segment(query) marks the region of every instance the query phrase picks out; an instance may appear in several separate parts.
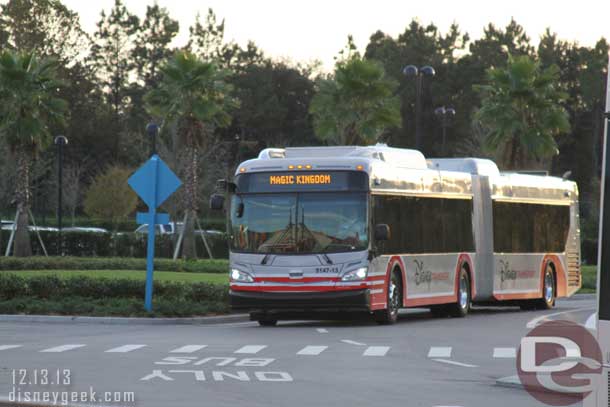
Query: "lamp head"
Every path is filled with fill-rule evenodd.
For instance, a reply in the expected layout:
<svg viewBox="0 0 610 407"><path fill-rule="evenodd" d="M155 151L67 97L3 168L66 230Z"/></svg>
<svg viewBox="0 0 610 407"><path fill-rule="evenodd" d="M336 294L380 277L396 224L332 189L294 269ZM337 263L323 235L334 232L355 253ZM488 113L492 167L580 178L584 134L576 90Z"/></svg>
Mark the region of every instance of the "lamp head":
<svg viewBox="0 0 610 407"><path fill-rule="evenodd" d="M68 144L68 140L65 136L61 135L59 135L55 137L54 142L55 145L66 145Z"/></svg>
<svg viewBox="0 0 610 407"><path fill-rule="evenodd" d="M422 75L427 76L433 76L435 75L435 71L433 67L429 66L425 66L423 67L422 67L420 71L421 71Z"/></svg>
<svg viewBox="0 0 610 407"><path fill-rule="evenodd" d="M404 67L402 72L405 76L410 77L417 76L419 72L418 68L416 66L412 65L408 65Z"/></svg>
<svg viewBox="0 0 610 407"><path fill-rule="evenodd" d="M149 136L153 137L157 135L159 130L159 126L156 124L152 122L150 123L148 123L146 127L146 131Z"/></svg>

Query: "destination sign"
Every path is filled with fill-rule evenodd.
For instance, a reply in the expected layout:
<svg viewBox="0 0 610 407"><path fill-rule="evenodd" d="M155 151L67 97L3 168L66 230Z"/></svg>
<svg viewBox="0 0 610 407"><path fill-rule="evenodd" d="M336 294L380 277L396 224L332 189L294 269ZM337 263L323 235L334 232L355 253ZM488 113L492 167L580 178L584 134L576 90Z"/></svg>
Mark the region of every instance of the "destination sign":
<svg viewBox="0 0 610 407"><path fill-rule="evenodd" d="M313 174L309 175L269 175L269 185L288 185L297 184L305 185L332 184L332 176L329 174Z"/></svg>
<svg viewBox="0 0 610 407"><path fill-rule="evenodd" d="M312 171L300 171L288 172L285 171L281 172L263 172L239 174L236 178L237 193L254 193L316 191L364 191L368 190L368 174L362 171L326 171L322 172Z"/></svg>

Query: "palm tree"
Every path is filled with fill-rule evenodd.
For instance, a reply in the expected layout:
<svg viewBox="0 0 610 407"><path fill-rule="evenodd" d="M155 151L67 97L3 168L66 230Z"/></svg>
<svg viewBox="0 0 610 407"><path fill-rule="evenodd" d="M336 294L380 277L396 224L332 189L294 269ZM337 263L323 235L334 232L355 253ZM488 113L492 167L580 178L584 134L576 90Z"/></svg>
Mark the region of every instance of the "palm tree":
<svg viewBox="0 0 610 407"><path fill-rule="evenodd" d="M227 126L232 121L228 111L238 104L230 95L232 88L225 82L226 72L218 69L213 63L204 62L191 53L179 51L164 65L160 69L162 78L159 86L146 94L145 99L146 108L151 115L163 118L165 125L176 125L180 146L184 146L187 158L184 207L186 212L186 218L183 255L188 258L196 257L194 233L194 224L197 214L197 175L199 151L210 140L214 128Z"/></svg>
<svg viewBox="0 0 610 407"><path fill-rule="evenodd" d="M16 191L16 201L19 214L14 244L14 256L29 256L32 252L28 231L30 206L30 169L33 159L40 151L50 144L52 137L48 125L57 124L62 125L67 111L67 102L57 97L57 91L61 84L56 78L57 61L52 59L38 59L33 52L20 53L11 51L4 51L0 56L0 136L4 138L16 160L17 166Z"/></svg>
<svg viewBox="0 0 610 407"><path fill-rule="evenodd" d="M560 73L555 65L543 70L538 62L527 56L513 57L509 56L508 65L503 68L492 68L487 71L488 84L475 86L482 96L482 106L475 115L475 119L482 127L486 135L483 148L498 155L506 168L515 169L528 165L534 160L540 160L559 153L554 137L570 130L569 118L568 114L561 104L568 97L558 86Z"/></svg>
<svg viewBox="0 0 610 407"><path fill-rule="evenodd" d="M310 107L310 112L313 116L316 135L321 139L333 144L346 145L367 144L377 141L387 128L401 125L401 121L399 100L396 94L397 83L386 76L383 67L375 61L363 59L356 53L340 61L336 65L333 77L329 79L320 79L317 84L318 91L312 100Z"/></svg>

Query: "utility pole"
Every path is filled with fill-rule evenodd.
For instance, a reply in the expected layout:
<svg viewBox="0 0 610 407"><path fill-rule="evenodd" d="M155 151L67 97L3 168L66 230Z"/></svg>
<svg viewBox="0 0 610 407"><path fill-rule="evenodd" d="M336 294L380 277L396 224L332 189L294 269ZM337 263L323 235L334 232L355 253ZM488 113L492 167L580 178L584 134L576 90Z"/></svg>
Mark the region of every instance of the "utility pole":
<svg viewBox="0 0 610 407"><path fill-rule="evenodd" d="M424 78L427 77L432 77L436 74L434 68L430 66L424 66L419 68L414 65L408 65L403 68L403 74L407 77L411 77L415 79L416 93L416 99L415 108L416 112L415 116L416 134L416 150L423 151L423 132L422 117L423 109L422 102Z"/></svg>
<svg viewBox="0 0 610 407"><path fill-rule="evenodd" d="M62 200L63 180L63 152L64 146L68 144L68 140L64 135L59 135L54 139L54 143L57 147L57 165L58 187L57 193L58 197L57 208L58 241L57 248L57 256L64 256L64 249L62 231L62 216L63 204Z"/></svg>

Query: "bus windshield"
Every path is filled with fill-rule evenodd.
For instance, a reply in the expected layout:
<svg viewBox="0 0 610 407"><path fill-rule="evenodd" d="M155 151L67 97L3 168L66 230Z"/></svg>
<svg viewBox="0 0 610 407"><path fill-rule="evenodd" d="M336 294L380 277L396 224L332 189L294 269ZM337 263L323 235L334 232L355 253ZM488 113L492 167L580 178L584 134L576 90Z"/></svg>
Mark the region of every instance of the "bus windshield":
<svg viewBox="0 0 610 407"><path fill-rule="evenodd" d="M329 193L305 192L307 193L251 194L235 195L232 200L231 217L231 246L234 251L254 253L325 253L363 250L368 249L367 194L359 192ZM238 210L241 203L244 210Z"/></svg>

